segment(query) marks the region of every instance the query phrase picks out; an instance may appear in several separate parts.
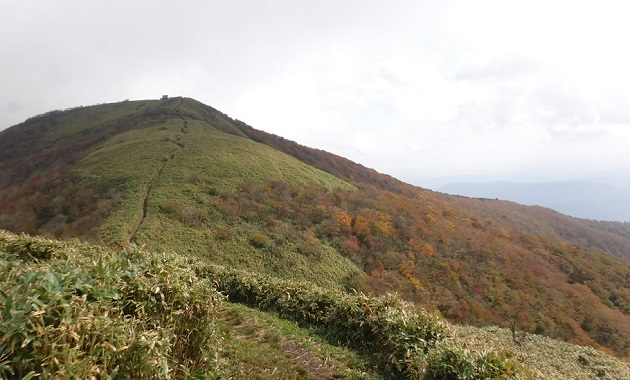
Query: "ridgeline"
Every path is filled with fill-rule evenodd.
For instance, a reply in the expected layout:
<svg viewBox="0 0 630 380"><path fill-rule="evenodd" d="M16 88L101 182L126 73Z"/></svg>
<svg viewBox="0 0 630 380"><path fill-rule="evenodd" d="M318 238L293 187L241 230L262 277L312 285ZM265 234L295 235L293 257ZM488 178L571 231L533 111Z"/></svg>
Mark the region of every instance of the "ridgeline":
<svg viewBox="0 0 630 380"><path fill-rule="evenodd" d="M601 223L567 217L551 210L501 201L454 197L411 186L346 159L262 132L190 98L172 98L165 100L129 101L48 112L0 133L0 228L41 238L3 234L3 272L12 273L2 287L3 332L14 331L0 353L0 373L41 374L45 376L94 376L94 369L126 378L121 369L138 372L138 378L207 376L261 378L347 378L407 377L412 378L481 378L623 378L628 365L608 355L629 359L630 351L630 239L623 224ZM144 327L112 350L101 336L92 348L79 338L89 332L74 324L85 319L72 302L90 302L94 322L103 313L117 316L120 330ZM61 344L28 358L18 347L33 349L40 328L57 330ZM30 275L41 286L31 298L56 300L53 306L37 306L23 297L20 305L12 299L27 288ZM125 360L122 352L151 336L171 348L161 353L143 347ZM39 318L32 333L13 319L17 312ZM142 368L131 356L153 355L163 368ZM187 346L177 336L187 328L199 329L199 336ZM279 364L262 363L256 351L273 349ZM169 282L160 271L185 280L167 293L159 293ZM61 332L55 309L68 311L68 332ZM56 299L54 287L64 276L74 279ZM288 335L261 336L250 332L256 330L284 329ZM562 350L552 361L564 363L565 371L550 363L549 349ZM111 286L113 293L93 295L94 287ZM186 327L169 313L190 315ZM127 267L148 275L120 276ZM154 311L136 309L146 302L157 302ZM92 285L84 289L75 287L79 277ZM105 355L98 363L91 361L97 351ZM333 364L322 361L322 355L334 355ZM195 299L198 286L208 294ZM109 264L108 275L95 273ZM561 343L550 337L586 347ZM197 322L214 327L201 329Z"/></svg>

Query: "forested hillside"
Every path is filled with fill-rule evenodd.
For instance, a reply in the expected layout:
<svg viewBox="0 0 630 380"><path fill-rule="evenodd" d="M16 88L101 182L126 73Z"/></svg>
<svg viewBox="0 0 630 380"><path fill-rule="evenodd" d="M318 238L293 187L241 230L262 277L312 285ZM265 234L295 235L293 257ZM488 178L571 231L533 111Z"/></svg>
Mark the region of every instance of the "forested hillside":
<svg viewBox="0 0 630 380"><path fill-rule="evenodd" d="M499 201L448 196L412 186L343 158L259 131L189 98L172 98L164 101L148 100L83 107L41 115L0 133L0 229L64 239L74 238L116 248L142 246L151 251L170 252L239 269L310 282L341 291L356 290L378 295L390 292L443 315L452 322L476 325L499 325L591 346L622 357L630 356L630 262L630 241L625 224L599 223L567 217L550 210Z"/></svg>

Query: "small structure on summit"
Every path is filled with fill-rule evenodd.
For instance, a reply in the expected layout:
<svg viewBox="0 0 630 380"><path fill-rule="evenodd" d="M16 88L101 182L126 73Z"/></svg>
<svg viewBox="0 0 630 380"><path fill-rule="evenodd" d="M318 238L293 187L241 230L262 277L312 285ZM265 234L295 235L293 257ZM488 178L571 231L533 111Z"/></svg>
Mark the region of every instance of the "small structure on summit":
<svg viewBox="0 0 630 380"><path fill-rule="evenodd" d="M161 100L168 100L168 95L162 95Z"/></svg>

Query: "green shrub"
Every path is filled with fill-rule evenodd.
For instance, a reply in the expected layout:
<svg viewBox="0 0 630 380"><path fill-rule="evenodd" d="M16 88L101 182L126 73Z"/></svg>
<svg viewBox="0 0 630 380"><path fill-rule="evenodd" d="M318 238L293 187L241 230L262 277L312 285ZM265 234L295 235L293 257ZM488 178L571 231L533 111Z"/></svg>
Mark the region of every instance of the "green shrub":
<svg viewBox="0 0 630 380"><path fill-rule="evenodd" d="M182 213L182 217L184 221L188 226L193 227L197 227L201 225L208 218L208 214L205 210L194 207L187 207Z"/></svg>
<svg viewBox="0 0 630 380"><path fill-rule="evenodd" d="M169 348L173 361L181 368L197 370L207 367L209 358L213 355L211 351L213 341L216 337L214 331L214 317L213 312L221 297L211 285L204 281L199 281L193 272L183 267L175 257L165 255L140 261L130 270L126 270L122 278L127 283L126 296L121 302L125 311L133 316L145 320L148 328L158 331L167 328L164 334L169 338Z"/></svg>
<svg viewBox="0 0 630 380"><path fill-rule="evenodd" d="M21 257L32 257L34 247L32 238L0 233L0 329L0 378L20 378L34 376L44 379L55 378L98 378L151 379L186 378L197 374L212 373L216 366L211 362L220 348L214 326L213 311L222 298L206 281L201 281L174 256L149 254L136 251L91 258L88 247L83 253L76 247L64 247L63 251L72 255L65 259L28 265ZM62 255L54 249L57 243L51 242L50 258Z"/></svg>
<svg viewBox="0 0 630 380"><path fill-rule="evenodd" d="M483 352L471 351L463 347L448 345L444 345L432 350L427 359L425 380L507 380L516 378L516 364L510 360L507 354L503 352Z"/></svg>
<svg viewBox="0 0 630 380"><path fill-rule="evenodd" d="M51 259L56 251L60 251L64 244L60 242L51 241L40 237L34 237L24 234L19 236L0 231L2 233L0 236L0 249L10 254L15 255L26 261L38 261Z"/></svg>
<svg viewBox="0 0 630 380"><path fill-rule="evenodd" d="M262 233L255 233L250 236L249 241L251 245L257 248L265 248L269 246L271 242L271 241L268 236Z"/></svg>
<svg viewBox="0 0 630 380"><path fill-rule="evenodd" d="M178 217L181 217L183 209L183 205L179 201L170 199L164 202L161 207L165 212L169 213Z"/></svg>
<svg viewBox="0 0 630 380"><path fill-rule="evenodd" d="M218 290L226 295L230 301L243 303L256 308L275 311L282 316L300 322L325 327L330 339L372 355L376 363L388 375L397 377L418 378L422 365L422 359L425 354L445 333L445 324L441 318L422 309L418 309L392 295L377 298L359 294L346 294L338 291L324 290L308 283L281 280L262 275L227 270L216 266L206 266L198 269L198 274L211 280Z"/></svg>
<svg viewBox="0 0 630 380"><path fill-rule="evenodd" d="M225 374L220 369L221 337L216 333L214 311L223 298L217 289L231 300L278 313L281 317L323 328L329 340L351 347L371 358L387 378L428 379L512 379L515 375L515 365L505 354L492 352L474 352L442 342L447 327L441 318L403 301L396 296L374 297L319 288L309 283L276 279L268 276L229 270L216 266L201 266L172 255L156 255L137 250L115 253L76 242L64 243L0 232L0 378L25 378L174 379L220 377Z"/></svg>
<svg viewBox="0 0 630 380"><path fill-rule="evenodd" d="M233 239L236 234L234 230L232 228L225 226L223 226L218 228L214 235L217 240L223 241L227 241Z"/></svg>

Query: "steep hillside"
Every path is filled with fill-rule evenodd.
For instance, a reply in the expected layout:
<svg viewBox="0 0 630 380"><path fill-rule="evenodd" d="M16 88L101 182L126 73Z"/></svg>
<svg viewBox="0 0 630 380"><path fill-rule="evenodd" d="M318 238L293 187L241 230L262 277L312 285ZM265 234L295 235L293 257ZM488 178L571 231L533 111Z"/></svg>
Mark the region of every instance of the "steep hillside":
<svg viewBox="0 0 630 380"><path fill-rule="evenodd" d="M581 246L598 249L630 261L630 234L628 230L628 223L614 222L600 222L591 220L575 218L561 214L556 211L538 206L524 206L512 202L487 199L481 199L447 196L443 194L442 198L460 208L464 209L489 223L496 223L523 232L560 240L565 240Z"/></svg>
<svg viewBox="0 0 630 380"><path fill-rule="evenodd" d="M574 218L540 207L528 207L509 202L497 202L489 205L489 199L452 196L447 196L412 186L387 175L380 173L344 158L324 151L303 146L292 141L253 128L240 121L235 121L236 127L249 137L282 151L308 164L323 170L360 187L372 186L378 189L404 195L416 199L438 199L442 202L454 203L476 215L492 214L493 218L500 217L503 226L537 234L550 235L554 237L601 250L626 259L630 259L630 240L629 223L613 222L600 222Z"/></svg>
<svg viewBox="0 0 630 380"><path fill-rule="evenodd" d="M591 346L626 357L630 354L630 263L612 255L626 256L630 242L624 228L565 217L552 211L502 202L449 196L413 187L343 158L258 131L192 99L174 98L165 101L149 100L78 108L41 115L0 133L0 228L66 239L75 237L113 247L140 246L152 251L171 252L228 266L295 280L305 280L337 290L359 290L373 294L397 292L402 298L441 312L449 321L477 325L499 325Z"/></svg>
<svg viewBox="0 0 630 380"><path fill-rule="evenodd" d="M439 310L449 319L465 323L482 324L513 324L520 329L596 346L608 346L623 355L627 355L630 322L628 310L630 269L628 262L603 252L586 248L561 240L520 231L487 219L433 198L413 199L391 193L370 189L351 191L319 192L315 189L260 186L222 196L213 206L213 210L222 218L244 222L252 219L251 210L256 210L257 220L265 223L272 222L261 231L271 236L279 234L275 226L297 226L312 233L312 237L298 243L302 252L308 254L317 248L319 242L335 248L363 268L366 273L353 279L352 287L379 294L394 291L409 300ZM306 196L296 196L292 194L310 194Z"/></svg>
<svg viewBox="0 0 630 380"><path fill-rule="evenodd" d="M200 378L251 379L379 379L392 378L426 380L477 378L503 380L556 379L560 380L619 379L630 377L630 365L597 351L539 337L530 337L517 346L509 339L510 331L494 327L485 329L449 325L437 316L392 297L374 298L316 287L309 283L287 281L247 272L231 270L175 254L161 254L135 249L117 251L72 241L64 242L14 235L0 230L0 347L0 378L68 379L75 378L168 379Z"/></svg>
<svg viewBox="0 0 630 380"><path fill-rule="evenodd" d="M124 246L135 243L162 250L174 250L201 255L213 255L216 262L243 268L256 269L340 286L343 280L359 270L356 265L329 249L323 249L323 259L314 262L297 253L297 247L287 247L279 257L263 255L248 241L258 236L260 226L253 224L233 229L207 212L207 204L221 192L271 180L294 185L313 185L323 189L334 188L353 190L353 186L335 177L242 136L219 112L190 99L173 98L166 101L125 102L111 105L82 107L63 112L52 112L32 119L0 134L0 146L7 148L0 191L0 225L7 229L60 237L76 237L109 245ZM220 240L221 250L211 247L214 240ZM195 228L207 222L206 229Z"/></svg>
<svg viewBox="0 0 630 380"><path fill-rule="evenodd" d="M264 246L268 244L266 236L260 234L261 224L241 222L235 227L212 212L212 203L224 192L273 181L297 186L308 185L324 189L354 189L349 184L268 147L243 138L220 132L199 120L175 119L156 126L122 133L93 151L76 165L75 171L86 186L111 189L113 185L124 186L119 200L101 226L97 240L108 245L127 246L130 242L143 245L150 249L173 250L212 257L215 262L232 266L270 272L293 278L307 278L320 283L339 284L340 280L359 270L352 262L327 249L316 262L300 254L294 247L284 247L272 256L262 254L256 244ZM258 236L261 240L255 244L249 243Z"/></svg>
<svg viewBox="0 0 630 380"><path fill-rule="evenodd" d="M596 221L587 221L586 223L590 226L596 229L612 233L616 235L630 239L630 222L618 223L619 222Z"/></svg>

